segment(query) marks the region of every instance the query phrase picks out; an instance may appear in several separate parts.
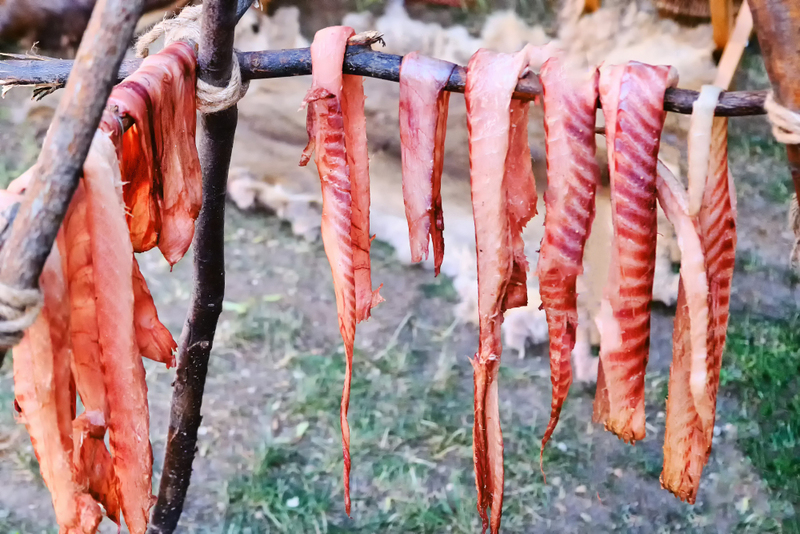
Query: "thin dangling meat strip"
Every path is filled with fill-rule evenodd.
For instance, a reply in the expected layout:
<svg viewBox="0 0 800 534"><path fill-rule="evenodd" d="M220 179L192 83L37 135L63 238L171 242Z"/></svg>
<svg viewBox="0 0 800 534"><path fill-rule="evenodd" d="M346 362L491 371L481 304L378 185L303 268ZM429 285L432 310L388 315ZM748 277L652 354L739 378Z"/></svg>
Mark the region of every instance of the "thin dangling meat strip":
<svg viewBox="0 0 800 534"><path fill-rule="evenodd" d="M109 106L117 108L118 115L130 117L134 124L123 134L119 153L124 187L124 198L129 214L128 224L134 251L142 252L157 246L171 266L182 258L190 246L194 233L194 224L202 203L202 180L195 140L196 122L195 99L195 53L191 45L177 41L160 52L147 57L137 71L114 88L109 99ZM109 129L107 122L100 128Z"/></svg>
<svg viewBox="0 0 800 534"><path fill-rule="evenodd" d="M731 286L735 259L736 236L735 219L735 194L727 162L727 119L712 115L720 93L718 88L704 86L694 107L689 149L690 161L689 196L690 213L692 196L701 198L694 222L698 229L703 250L708 291L708 316L704 355L695 349L693 325L688 286L680 289L673 339L673 358L670 375L664 447L664 464L661 476L662 486L684 501L694 504L699 486L701 473L711 450L720 365L726 337Z"/></svg>
<svg viewBox="0 0 800 534"><path fill-rule="evenodd" d="M604 291L597 323L601 338L597 390L594 408L594 419L626 442L632 443L645 437L644 378L650 346L650 313L654 275L657 222L656 191L657 158L664 119L663 103L665 90L677 84L677 73L670 67L630 62L625 65L602 67L600 71L599 92L604 115L608 152L614 234L608 280Z"/></svg>
<svg viewBox="0 0 800 534"><path fill-rule="evenodd" d="M378 290L372 291L369 255L370 244L369 225L369 181L365 121L363 106L364 98L361 76L342 76L342 67L348 39L355 34L351 27L329 27L317 32L311 47L312 67L312 86L302 102L307 106L307 126L309 141L301 158L300 165L306 165L314 153L314 160L320 177L323 203L321 232L325 251L331 266L340 332L344 343L346 359L346 369L340 414L344 463L345 509L349 516L351 506L349 486L350 463L350 432L347 420L356 322L369 318L371 308L382 301Z"/></svg>
<svg viewBox="0 0 800 534"><path fill-rule="evenodd" d="M562 59L555 57L546 61L539 74L543 89L544 125L545 129L548 185L544 197L546 208L544 236L541 245L537 269L542 305L547 317L552 390L551 416L542 441L540 464L545 446L555 428L572 380L571 354L575 344L576 329L578 321L576 279L583 271L584 246L589 235L595 211L595 195L600 173L596 159L595 126L598 76L596 67L586 70L570 68Z"/></svg>
<svg viewBox="0 0 800 534"><path fill-rule="evenodd" d="M527 265L521 233L525 225L536 213L537 198L528 145L527 124L529 103L511 99L517 81L527 70L541 65L546 50L527 46L517 54L500 54L481 49L472 56L468 65L465 91L469 136L471 192L476 235L480 342L478 352L471 361L474 371L474 406L473 451L478 499L477 506L485 529L491 525L491 532L498 532L501 524L503 496L503 446L499 415L497 378L502 348L501 327L505 310L527 304ZM491 508L491 523L487 514L487 508Z"/></svg>
<svg viewBox="0 0 800 534"><path fill-rule="evenodd" d="M45 264L40 280L40 286L45 297L44 307L36 320L13 350L15 394L15 406L30 436L44 482L50 492L58 525L62 531L95 532L102 517L100 507L77 481L72 467L71 403L58 402L61 393L70 390L69 382L64 383L64 377L69 377L69 353L71 349L69 338L69 311L67 285L62 266L61 251L55 245Z"/></svg>
<svg viewBox="0 0 800 534"><path fill-rule="evenodd" d="M403 195L408 226L412 262L419 262L429 257L429 236L433 246L435 274L439 275L444 253L444 223L442 207L441 188L449 98L449 93L444 88L455 66L450 63L419 55L416 51L403 56L400 69L400 94L399 115L403 184Z"/></svg>

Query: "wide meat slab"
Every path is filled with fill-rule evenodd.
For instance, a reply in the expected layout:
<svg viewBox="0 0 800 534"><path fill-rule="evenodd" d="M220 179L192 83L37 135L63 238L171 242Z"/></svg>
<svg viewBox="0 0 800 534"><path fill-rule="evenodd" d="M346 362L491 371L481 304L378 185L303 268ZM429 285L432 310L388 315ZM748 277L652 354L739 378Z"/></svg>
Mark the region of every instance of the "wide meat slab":
<svg viewBox="0 0 800 534"><path fill-rule="evenodd" d="M600 72L599 89L604 116L608 150L614 236L609 277L604 291L597 323L601 339L597 391L594 408L594 419L623 440L632 443L645 437L644 376L649 354L650 336L650 312L654 274L657 224L656 199L656 164L664 118L663 103L665 89L677 84L677 75L671 67L630 62L624 65L603 67Z"/></svg>

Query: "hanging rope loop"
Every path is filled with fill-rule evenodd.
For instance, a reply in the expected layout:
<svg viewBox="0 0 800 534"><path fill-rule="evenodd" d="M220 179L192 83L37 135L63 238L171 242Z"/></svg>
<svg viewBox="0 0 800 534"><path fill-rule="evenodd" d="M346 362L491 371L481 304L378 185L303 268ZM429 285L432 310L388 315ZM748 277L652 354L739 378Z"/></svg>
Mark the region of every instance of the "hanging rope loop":
<svg viewBox="0 0 800 534"><path fill-rule="evenodd" d="M197 45L200 39L202 5L185 7L176 17L165 19L156 25L137 40L135 48L137 57L147 57L151 45L163 35L165 46L178 41L187 41ZM196 104L198 111L205 114L218 112L233 106L245 95L249 86L249 81L242 81L241 71L236 50L234 50L232 58L232 72L228 84L224 87L217 87L202 80L198 77L196 84Z"/></svg>

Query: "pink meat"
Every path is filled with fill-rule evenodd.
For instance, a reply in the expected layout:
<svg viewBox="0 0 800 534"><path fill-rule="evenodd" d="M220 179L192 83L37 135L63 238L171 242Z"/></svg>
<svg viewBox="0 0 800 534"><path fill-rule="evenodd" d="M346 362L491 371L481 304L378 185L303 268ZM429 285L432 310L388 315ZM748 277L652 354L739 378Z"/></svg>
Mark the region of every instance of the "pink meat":
<svg viewBox="0 0 800 534"><path fill-rule="evenodd" d="M362 76L344 75L342 78L341 103L345 136L345 144L351 184L351 235L353 246L353 260L356 291L356 318L358 322L369 319L373 307L384 301L379 292L382 286L372 291L370 254L371 237L369 231L370 194L369 169L364 102L363 80Z"/></svg>
<svg viewBox="0 0 800 534"><path fill-rule="evenodd" d="M182 258L191 244L194 232L194 222L198 215L202 202L202 179L195 141L196 120L195 101L195 73L196 59L193 47L183 41L170 45L160 52L147 57L137 71L115 87L109 99L109 104L118 107L120 115L126 115L133 119L134 126L123 135L121 160L125 200L130 213L129 226L135 252L150 250L156 243L171 266Z"/></svg>
<svg viewBox="0 0 800 534"><path fill-rule="evenodd" d="M115 147L105 132L97 131L84 167L84 180L88 202L88 218L94 266L98 328L103 370L109 409L108 425L115 472L119 480L122 513L131 534L141 534L145 532L152 502L152 451L149 439L149 411L144 367L137 345L134 330L133 251L125 218L125 209L122 199L122 185Z"/></svg>
<svg viewBox="0 0 800 534"><path fill-rule="evenodd" d="M103 378L95 296L95 276L87 211L88 204L84 185L82 180L74 195L63 226L65 233L67 268L69 288L69 303L71 307L70 333L73 345L72 366L78 392L86 411L98 411L104 414L108 413L105 385Z"/></svg>
<svg viewBox="0 0 800 534"><path fill-rule="evenodd" d="M429 235L433 245L435 272L438 276L443 261L444 245L443 232L444 228L441 193L441 182L449 98L449 93L443 90L454 68L453 64L424 56L412 52L403 57L400 69L400 101L399 114L403 179L403 195L408 226L412 261L419 262L429 257Z"/></svg>
<svg viewBox="0 0 800 534"><path fill-rule="evenodd" d="M664 465L661 477L662 486L670 490L684 500L694 500L705 459L705 436L703 430L703 419L698 408L691 386L694 362L699 361L705 363L707 355L707 336L709 332L709 296L704 255L697 220L689 216L689 200L686 192L677 179L659 162L658 191L659 202L667 217L674 226L681 253L681 278L673 338L673 361L670 376L664 449Z"/></svg>
<svg viewBox="0 0 800 534"><path fill-rule="evenodd" d="M69 367L69 358L62 353L62 344L66 339L64 327L68 324L67 288L58 248L54 247L45 264L39 283L45 297L44 309L13 351L15 395L15 402L21 418L29 433L43 479L50 492L57 521L61 530L78 529L82 532L95 532L101 518L101 511L88 495L82 492L75 479L71 459L72 447L65 444L63 433L65 418L69 424L71 407L59 403L60 389L70 386L63 383L61 367Z"/></svg>
<svg viewBox="0 0 800 534"><path fill-rule="evenodd" d="M528 46L516 54L499 54L481 49L473 55L467 69L466 98L470 149L470 175L478 265L480 345L473 361L475 393L474 408L473 450L478 504L484 530L490 525L492 532L498 532L501 523L503 494L503 447L499 416L497 380L502 344L500 335L504 312L507 308L524 305L527 301L525 274L527 267L521 235L522 228L535 213L536 194L527 139L527 104L512 103L511 96L519 78L538 53L537 49ZM491 508L491 525L486 509Z"/></svg>
<svg viewBox="0 0 800 534"><path fill-rule="evenodd" d="M552 404L550 420L542 440L542 452L555 428L572 381L571 354L574 347L578 319L576 282L583 269L583 253L595 212L595 195L600 173L595 157L596 147L594 129L595 124L598 75L597 70L579 71L569 68L561 58L551 58L541 68L540 77L544 92L543 99L548 178L548 187L544 195L546 208L545 231L541 246L537 269L541 299L548 320L550 364L552 388Z"/></svg>
<svg viewBox="0 0 800 534"><path fill-rule="evenodd" d="M737 241L736 228L736 210L735 203L736 195L728 166L727 127L727 119L723 117L714 118L712 133L709 171L704 192L702 206L698 216L705 255L710 297L710 322L708 339L707 388L711 419L705 428L708 453L711 448L716 401L719 384L719 376L726 337L729 314L729 307Z"/></svg>
<svg viewBox="0 0 800 534"><path fill-rule="evenodd" d="M644 390L644 375L649 353L650 333L650 311L655 263L656 230L656 165L661 131L665 117L663 106L664 91L677 83L677 74L669 67L630 62L623 66L603 67L600 72L599 92L605 118L611 187L614 234L611 265L597 322L601 337L600 362L604 383L598 385L595 406L595 418L624 441L632 443L645 437Z"/></svg>
<svg viewBox="0 0 800 534"><path fill-rule="evenodd" d="M133 281L135 326L135 331L137 343L142 356L157 362L163 363L169 368L175 365L174 351L177 349L177 345L168 329L159 320L157 310L145 279L140 270L137 260L133 258Z"/></svg>
<svg viewBox="0 0 800 534"><path fill-rule="evenodd" d="M323 201L321 230L324 248L331 266L340 332L344 343L346 359L345 380L340 411L344 465L345 510L349 516L351 506L349 486L350 462L350 432L347 419L352 371L352 360L357 312L353 233L353 209L351 175L346 147L344 119L342 113L342 66L347 39L355 33L350 27L331 27L318 31L311 46L312 66L312 86L304 98L304 105L308 105L307 126L309 141L301 158L300 165L306 165L315 152L315 162L320 177Z"/></svg>

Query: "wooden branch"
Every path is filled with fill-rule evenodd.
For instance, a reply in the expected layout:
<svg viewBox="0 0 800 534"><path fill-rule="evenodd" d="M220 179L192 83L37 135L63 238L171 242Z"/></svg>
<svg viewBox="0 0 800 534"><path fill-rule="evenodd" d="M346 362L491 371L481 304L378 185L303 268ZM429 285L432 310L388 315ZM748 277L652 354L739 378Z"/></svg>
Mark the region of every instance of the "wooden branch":
<svg viewBox="0 0 800 534"><path fill-rule="evenodd" d="M141 11L143 0L100 0L96 5L81 43L63 96L56 111L39 156L32 181L24 197L7 242L0 252L0 283L17 288L36 288L45 261L50 252L75 189L87 154L120 65L121 60Z"/></svg>
<svg viewBox="0 0 800 534"><path fill-rule="evenodd" d="M240 52L238 56L243 79L248 80L311 75L310 49L306 48L251 52ZM0 85L29 85L59 83L66 79L72 62L64 60L32 61L0 61ZM344 60L343 69L345 73L358 75L398 82L401 56L374 51L365 46L349 46ZM747 92L723 92L715 112L720 116L735 116L760 115L765 113L763 106L766 95L765 91ZM693 103L699 92L682 89L668 89L665 95L664 110L691 115ZM541 94L541 85L534 75L519 82L513 97L524 100L532 100ZM449 91L463 93L466 79L466 68L456 65L445 89ZM123 63L118 77L119 81L134 72L142 60L130 60ZM199 73L204 76L201 64Z"/></svg>
<svg viewBox="0 0 800 534"><path fill-rule="evenodd" d="M165 534L174 532L180 517L189 485L196 448L198 429L202 420L201 409L209 358L225 291L224 222L227 178L238 117L238 109L234 106L219 112L201 116L199 152L203 178L203 206L197 221L193 243L194 265L192 297L180 344L171 407L167 446L157 502L153 509L148 534ZM199 46L198 63L203 80L217 87L225 87L231 77L234 28L237 21L237 0L206 0L203 5L202 32Z"/></svg>
<svg viewBox="0 0 800 534"><path fill-rule="evenodd" d="M710 0L710 9L713 37L716 49L720 52L724 50L728 42L733 22L733 0Z"/></svg>
<svg viewBox="0 0 800 534"><path fill-rule="evenodd" d="M800 3L796 0L749 0L752 16L768 75L773 87L775 101L793 111L800 112ZM795 189L800 199L800 145L786 145L790 170L793 180Z"/></svg>
<svg viewBox="0 0 800 534"><path fill-rule="evenodd" d="M722 54L718 67L717 74L713 85L721 88L727 90L729 87L748 42L752 33L753 25L752 15L747 0L744 0L737 16L734 28Z"/></svg>

